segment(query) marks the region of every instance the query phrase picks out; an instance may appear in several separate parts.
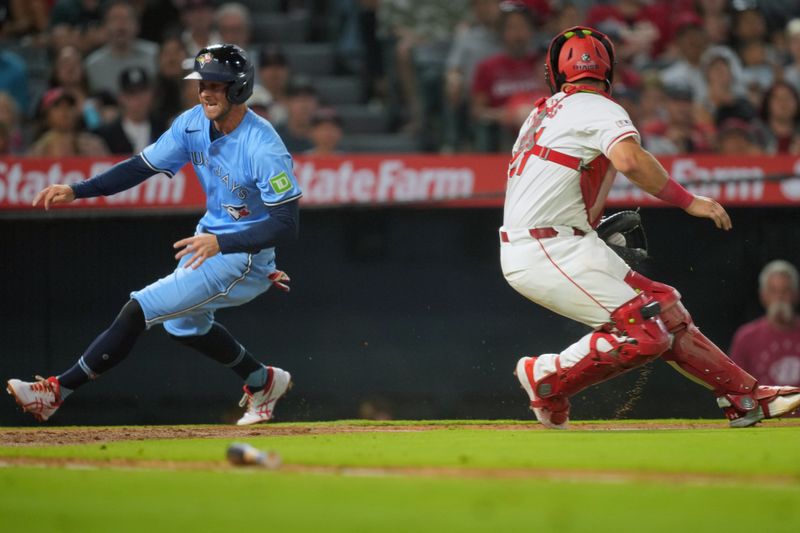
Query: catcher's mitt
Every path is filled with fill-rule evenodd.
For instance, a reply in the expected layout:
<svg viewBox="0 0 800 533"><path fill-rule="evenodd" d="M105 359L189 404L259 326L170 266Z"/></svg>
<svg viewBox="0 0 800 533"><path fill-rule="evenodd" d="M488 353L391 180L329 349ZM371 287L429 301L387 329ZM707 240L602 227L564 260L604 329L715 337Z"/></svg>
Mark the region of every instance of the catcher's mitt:
<svg viewBox="0 0 800 533"><path fill-rule="evenodd" d="M625 210L611 215L602 219L596 229L598 236L627 263L631 266L635 266L648 258L647 241L645 232L638 211Z"/></svg>

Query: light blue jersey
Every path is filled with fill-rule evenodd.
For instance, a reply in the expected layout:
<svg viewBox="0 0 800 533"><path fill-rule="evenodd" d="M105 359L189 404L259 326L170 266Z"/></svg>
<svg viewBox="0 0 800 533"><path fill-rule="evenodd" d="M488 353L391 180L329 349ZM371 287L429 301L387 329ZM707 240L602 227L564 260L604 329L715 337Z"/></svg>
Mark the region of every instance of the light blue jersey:
<svg viewBox="0 0 800 533"><path fill-rule="evenodd" d="M199 222L198 232L218 234L242 231L269 218L268 208L296 200L302 195L292 170L292 160L279 136L268 122L249 110L239 125L230 133L211 141L209 120L199 105L177 117L170 128L157 141L142 152L141 157L153 170L172 176L190 160L207 196L206 212ZM143 309L147 326L162 323L169 333L179 336L203 335L210 329L217 309L239 305L251 300L268 289L271 284L267 276L276 269L274 248L268 248L254 254L244 252L214 255L195 270L181 267L189 258L185 255L174 272L140 290L130 293Z"/></svg>
<svg viewBox="0 0 800 533"><path fill-rule="evenodd" d="M298 199L302 194L292 169L292 160L283 143L271 124L248 109L241 123L232 132L213 141L210 140L210 123L200 104L177 117L170 128L153 144L144 149L141 155L144 161L154 170L172 176L190 160L207 196L206 212L200 221L201 230L215 234L241 231L269 217L267 208Z"/></svg>

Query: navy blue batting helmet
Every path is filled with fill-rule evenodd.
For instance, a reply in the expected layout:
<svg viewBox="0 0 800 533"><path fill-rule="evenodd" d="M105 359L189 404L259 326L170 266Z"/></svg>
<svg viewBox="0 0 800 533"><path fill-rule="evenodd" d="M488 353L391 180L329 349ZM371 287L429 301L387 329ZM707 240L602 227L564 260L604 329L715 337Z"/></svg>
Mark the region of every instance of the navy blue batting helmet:
<svg viewBox="0 0 800 533"><path fill-rule="evenodd" d="M244 104L253 92L254 78L254 66L248 59L243 49L235 45L229 44L215 44L200 50L195 58L193 72L184 78L229 83L226 93L227 99L234 104Z"/></svg>

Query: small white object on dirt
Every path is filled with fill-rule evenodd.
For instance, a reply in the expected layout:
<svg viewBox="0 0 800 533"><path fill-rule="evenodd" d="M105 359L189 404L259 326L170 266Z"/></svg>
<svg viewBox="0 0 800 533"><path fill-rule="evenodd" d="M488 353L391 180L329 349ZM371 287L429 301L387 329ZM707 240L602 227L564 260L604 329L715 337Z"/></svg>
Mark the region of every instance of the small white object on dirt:
<svg viewBox="0 0 800 533"><path fill-rule="evenodd" d="M281 456L276 452L271 450L267 451L263 451L245 443L232 443L228 448L226 454L228 461L234 465L243 466L255 465L271 469L276 469L280 467L281 463Z"/></svg>

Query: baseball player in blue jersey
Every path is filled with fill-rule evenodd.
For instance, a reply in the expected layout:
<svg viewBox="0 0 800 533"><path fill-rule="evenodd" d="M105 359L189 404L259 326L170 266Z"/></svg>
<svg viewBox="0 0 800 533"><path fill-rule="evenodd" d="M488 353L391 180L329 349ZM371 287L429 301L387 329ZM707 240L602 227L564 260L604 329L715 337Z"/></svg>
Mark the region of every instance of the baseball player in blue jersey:
<svg viewBox="0 0 800 533"><path fill-rule="evenodd" d="M296 239L298 230L298 201L302 194L293 175L292 159L273 127L244 105L253 90L254 70L242 48L228 44L206 47L195 57L194 70L187 78L199 80L199 104L177 117L170 128L143 152L86 181L70 185L52 185L40 191L32 204L48 207L82 198L113 194L132 187L160 172L172 176L190 161L207 196L206 210L193 235L175 243L178 265L174 272L132 294L112 324L92 342L74 366L59 375L31 382L10 379L6 388L21 407L42 422L49 419L73 391L113 367L127 356L142 331L161 323L172 338L197 350L234 370L243 380L245 394L240 405L247 410L236 424L245 425L271 420L275 404L292 385L289 372L259 363L222 325L214 321L215 310L248 302L273 285L287 291L288 276L276 269L274 246Z"/></svg>

